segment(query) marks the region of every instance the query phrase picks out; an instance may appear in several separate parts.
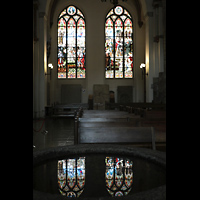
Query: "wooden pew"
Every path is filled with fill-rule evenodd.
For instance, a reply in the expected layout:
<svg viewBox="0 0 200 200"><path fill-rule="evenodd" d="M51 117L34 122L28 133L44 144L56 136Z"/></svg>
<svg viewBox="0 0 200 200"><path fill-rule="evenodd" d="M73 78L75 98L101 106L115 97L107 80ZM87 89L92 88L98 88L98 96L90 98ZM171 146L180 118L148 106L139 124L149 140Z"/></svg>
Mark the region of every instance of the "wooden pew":
<svg viewBox="0 0 200 200"><path fill-rule="evenodd" d="M78 139L77 143L79 144L92 143L101 143L130 144L132 144L151 143L153 151L154 150L156 150L154 128L152 127L79 127L78 130Z"/></svg>
<svg viewBox="0 0 200 200"><path fill-rule="evenodd" d="M135 119L127 117L127 116L114 115L112 111L111 113L107 112L103 111L95 111L91 110L89 111L85 110L83 111L81 116L77 114L75 117L74 139L74 144L78 144L78 128L82 126L89 127L89 126L94 128L95 122L98 128L100 125L100 123L105 123L104 125L110 126L109 122L110 123L129 122L135 125L136 127L138 123L139 125L139 117L135 118ZM111 115L112 116L114 117L112 119ZM105 114L107 113L107 115ZM111 114L112 113L112 115Z"/></svg>
<svg viewBox="0 0 200 200"><path fill-rule="evenodd" d="M106 110L102 111L90 110L91 111L84 110L83 115L75 120L75 144L88 143L106 143L127 144L146 143L150 143L155 150L155 136L153 127L138 127L140 120L140 116L131 115L126 112L113 110L107 111Z"/></svg>
<svg viewBox="0 0 200 200"><path fill-rule="evenodd" d="M138 125L140 120L140 116L138 116L132 115L127 112L117 111L113 110L107 111L109 110L100 110L102 111L94 110L89 110L91 111L84 110L83 117L78 120L83 123L96 122L130 122L134 124L136 126Z"/></svg>
<svg viewBox="0 0 200 200"><path fill-rule="evenodd" d="M107 110L93 110L87 111L89 110L84 110L83 115L82 117L78 119L76 123L77 130L75 130L76 139L74 144L78 144L78 128L95 128L97 129L102 127L105 128L113 127L115 128L117 127L126 129L130 127L154 127L154 132L156 144L159 148L161 148L165 147L166 143L166 119L157 117L151 118L147 118L139 116L141 115L137 115L130 113L126 112L128 111ZM150 112L153 114L154 111L155 115L156 110L151 110L147 112ZM127 144L131 144L132 143L127 142ZM134 144L135 145L134 141L132 144ZM122 134L123 136L123 131Z"/></svg>
<svg viewBox="0 0 200 200"><path fill-rule="evenodd" d="M130 118L128 119L133 118L139 118L139 116L135 116L134 114L129 114L128 112L124 111L108 110L100 110L102 111L96 110L85 110L83 116L83 118L107 118L105 119L112 118Z"/></svg>
<svg viewBox="0 0 200 200"><path fill-rule="evenodd" d="M164 110L143 110L143 113L141 113L141 117L143 117L147 119L161 119L159 120L163 119L161 120L166 120L166 111Z"/></svg>
<svg viewBox="0 0 200 200"><path fill-rule="evenodd" d="M69 104L63 105L57 104L59 105L54 105L53 109L53 113L52 117L75 117L76 114L79 109L82 108L83 110L83 106L84 106L86 105L81 106L79 106L83 104Z"/></svg>
<svg viewBox="0 0 200 200"><path fill-rule="evenodd" d="M134 110L140 109L144 109L159 110L166 110L166 104L160 103L126 103L128 104L123 104L117 105L116 103L116 107L119 107L119 110L124 111L128 111L129 113L133 113L136 111Z"/></svg>
<svg viewBox="0 0 200 200"><path fill-rule="evenodd" d="M116 109L123 111L126 111L127 108L125 107L129 106L133 108L150 108L155 110L157 109L161 110L160 109L166 110L166 104L164 103L152 103L148 102L146 103L140 102L124 103L125 104L121 103L112 103L106 102L106 109L110 110L108 109L111 109L109 108Z"/></svg>
<svg viewBox="0 0 200 200"><path fill-rule="evenodd" d="M79 127L81 127L86 128L86 127L90 128L94 127L92 128L103 127L138 127L138 125L136 123L124 121L123 119L110 119L106 121L98 121L100 119L102 118L97 118L98 120L94 120L95 121L89 120L90 121L85 121L84 118L80 118L79 121Z"/></svg>

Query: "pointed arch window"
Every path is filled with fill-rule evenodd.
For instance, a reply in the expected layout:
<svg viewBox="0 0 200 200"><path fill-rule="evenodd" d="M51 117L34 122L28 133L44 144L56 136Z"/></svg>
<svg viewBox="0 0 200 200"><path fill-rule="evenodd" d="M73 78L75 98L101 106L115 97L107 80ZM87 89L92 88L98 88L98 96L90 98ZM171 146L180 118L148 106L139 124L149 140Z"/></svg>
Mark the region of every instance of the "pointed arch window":
<svg viewBox="0 0 200 200"><path fill-rule="evenodd" d="M58 37L57 56L57 60L58 72L57 70L58 79L66 79L85 78L86 76L86 59L85 36L85 19L83 13L77 7L73 6L69 6L63 10L60 14L58 18L58 33L57 31Z"/></svg>
<svg viewBox="0 0 200 200"><path fill-rule="evenodd" d="M125 159L116 157L106 157L105 159L106 169L105 174L106 188L108 192L111 196L124 196L128 194L131 190L132 189L133 177L133 172L132 167L133 163L130 159L126 158Z"/></svg>
<svg viewBox="0 0 200 200"><path fill-rule="evenodd" d="M60 193L64 196L71 197L79 197L82 193L84 189L85 181L85 157L81 157L77 158L73 158L65 160L59 160L58 163L58 184Z"/></svg>
<svg viewBox="0 0 200 200"><path fill-rule="evenodd" d="M109 11L106 17L105 24L105 78L133 78L133 25L132 18L130 14L126 9L121 6L116 6Z"/></svg>

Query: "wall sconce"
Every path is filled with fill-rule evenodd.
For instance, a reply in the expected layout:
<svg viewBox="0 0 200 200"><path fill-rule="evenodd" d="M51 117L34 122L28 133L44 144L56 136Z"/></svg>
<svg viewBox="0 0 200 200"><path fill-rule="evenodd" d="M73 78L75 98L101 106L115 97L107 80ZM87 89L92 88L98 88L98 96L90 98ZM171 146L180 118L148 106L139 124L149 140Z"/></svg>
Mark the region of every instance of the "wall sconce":
<svg viewBox="0 0 200 200"><path fill-rule="evenodd" d="M50 73L48 74L49 73L45 73L45 75L50 75L50 81L51 79L51 72L53 68L53 64L51 63L49 63L48 66L49 69L50 67Z"/></svg>
<svg viewBox="0 0 200 200"><path fill-rule="evenodd" d="M49 63L48 66L49 68L53 69L53 67L52 63Z"/></svg>
<svg viewBox="0 0 200 200"><path fill-rule="evenodd" d="M141 69L146 66L145 65L144 63L143 63L141 63L140 67Z"/></svg>

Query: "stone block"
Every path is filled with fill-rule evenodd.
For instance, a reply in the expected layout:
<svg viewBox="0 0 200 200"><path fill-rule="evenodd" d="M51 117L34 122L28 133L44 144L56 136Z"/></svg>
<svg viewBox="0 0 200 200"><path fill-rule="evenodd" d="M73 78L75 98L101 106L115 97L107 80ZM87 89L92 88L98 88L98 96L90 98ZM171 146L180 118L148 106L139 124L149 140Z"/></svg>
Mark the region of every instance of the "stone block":
<svg viewBox="0 0 200 200"><path fill-rule="evenodd" d="M94 106L94 110L105 110L105 102L109 102L109 96L110 98L109 91L109 85L105 84L95 84L93 87L93 98Z"/></svg>

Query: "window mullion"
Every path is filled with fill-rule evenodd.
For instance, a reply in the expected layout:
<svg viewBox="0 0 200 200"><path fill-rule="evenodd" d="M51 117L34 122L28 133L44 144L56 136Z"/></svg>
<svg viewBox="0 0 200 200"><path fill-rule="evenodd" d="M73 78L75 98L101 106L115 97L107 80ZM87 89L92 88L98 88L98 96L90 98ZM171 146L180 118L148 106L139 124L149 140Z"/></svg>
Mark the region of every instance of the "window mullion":
<svg viewBox="0 0 200 200"><path fill-rule="evenodd" d="M68 58L67 60L68 56L68 38L67 40L68 36L68 20L66 23L66 39L65 37L66 41L66 44L65 42L66 46L66 58L65 56L66 62L66 80L68 77L68 72L69 72L68 68L69 70L68 65Z"/></svg>
<svg viewBox="0 0 200 200"><path fill-rule="evenodd" d="M77 43L77 23L74 19L75 23L75 27L76 25L75 30L75 40L76 54L76 61L75 59L76 67L76 79L77 77L77 69L78 71L77 62L77 58L78 60L77 54L78 50Z"/></svg>
<svg viewBox="0 0 200 200"><path fill-rule="evenodd" d="M122 33L123 39L123 49L122 47L123 53L123 78L125 78L125 58L124 53L125 55L124 46L125 41L124 38L124 23L122 20L123 25L122 23L123 27L123 31Z"/></svg>
<svg viewBox="0 0 200 200"><path fill-rule="evenodd" d="M113 69L114 73L114 77L112 78L115 78L115 46L116 42L115 33L115 23L113 21L113 28L114 42L114 63L113 61L114 67ZM112 70L112 65L111 68Z"/></svg>

